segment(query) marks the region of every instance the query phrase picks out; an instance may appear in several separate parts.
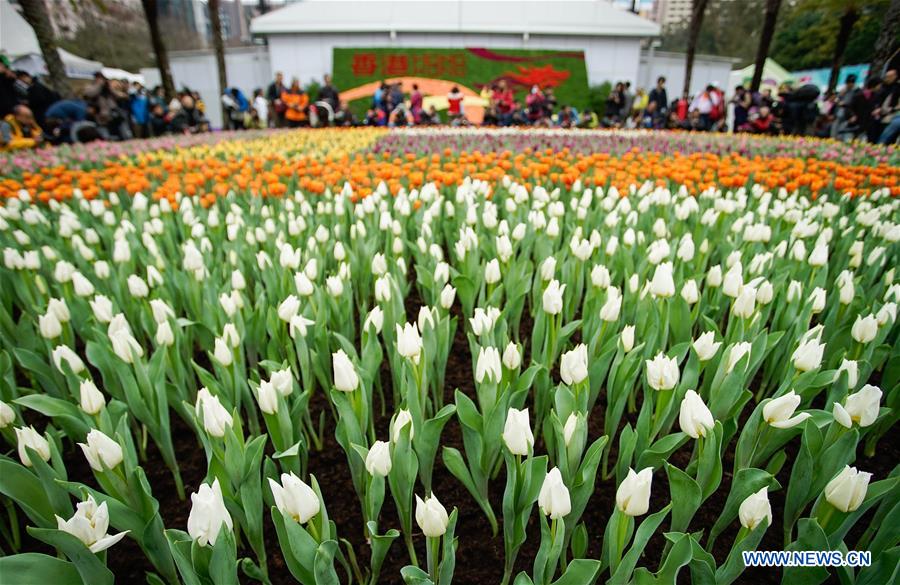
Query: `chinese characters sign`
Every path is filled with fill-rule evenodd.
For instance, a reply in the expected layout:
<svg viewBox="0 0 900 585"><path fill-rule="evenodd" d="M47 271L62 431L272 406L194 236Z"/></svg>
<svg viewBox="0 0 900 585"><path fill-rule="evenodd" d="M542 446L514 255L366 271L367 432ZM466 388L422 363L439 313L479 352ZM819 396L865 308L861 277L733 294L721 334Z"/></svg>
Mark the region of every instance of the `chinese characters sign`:
<svg viewBox="0 0 900 585"><path fill-rule="evenodd" d="M370 51L354 51L351 58L351 67L354 77L395 77L400 76L435 77L444 78L448 77L457 78L466 76L466 62L464 54L441 54L394 52L377 53Z"/></svg>

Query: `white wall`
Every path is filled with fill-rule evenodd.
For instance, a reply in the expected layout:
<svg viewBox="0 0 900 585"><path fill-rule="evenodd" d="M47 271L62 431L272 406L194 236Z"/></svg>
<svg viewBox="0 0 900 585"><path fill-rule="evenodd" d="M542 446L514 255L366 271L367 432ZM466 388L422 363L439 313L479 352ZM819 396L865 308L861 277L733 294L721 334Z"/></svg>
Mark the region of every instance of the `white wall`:
<svg viewBox="0 0 900 585"><path fill-rule="evenodd" d="M685 69L685 55L669 53L654 53L651 60L649 52L644 52L640 58L640 73L637 86L648 90L655 86L657 78L661 75L666 77L667 81L666 85L668 96L670 101L680 96L683 89ZM695 58L691 79L690 94L695 95L703 90L708 85L714 82L729 95L733 88L728 87L732 62L727 59L699 56Z"/></svg>
<svg viewBox="0 0 900 585"><path fill-rule="evenodd" d="M199 92L206 106L206 114L213 127L221 129L222 123L221 105L215 59L212 51L188 51L185 52L170 53L170 62L176 90L180 90L184 85ZM244 92L248 100L252 100L252 91L258 87L265 89L271 81L268 51L264 46L226 50L226 68L229 86L236 86ZM160 83L160 78L157 68L140 70L147 81L147 87L152 87Z"/></svg>
<svg viewBox="0 0 900 585"><path fill-rule="evenodd" d="M303 85L313 80L320 81L323 75L332 71L332 48L368 48L391 47L451 48L482 47L510 49L584 50L589 83L594 84L609 80L637 80L640 56L640 40L636 38L532 35L526 41L522 35L492 34L400 33L392 40L388 34L372 33L352 33L342 34L324 33L297 35L274 35L269 37L271 72L282 71L287 80L297 76Z"/></svg>

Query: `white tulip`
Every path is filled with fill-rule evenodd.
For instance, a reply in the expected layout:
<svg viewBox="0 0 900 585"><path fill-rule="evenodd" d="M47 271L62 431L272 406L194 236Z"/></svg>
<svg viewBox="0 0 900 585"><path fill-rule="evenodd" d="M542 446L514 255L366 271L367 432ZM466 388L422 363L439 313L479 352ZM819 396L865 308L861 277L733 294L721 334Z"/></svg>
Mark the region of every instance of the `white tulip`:
<svg viewBox="0 0 900 585"><path fill-rule="evenodd" d="M872 385L866 384L857 392L848 396L845 401L843 406L835 403L835 408L841 407L841 408L851 422L855 422L861 427L867 427L873 424L879 415L880 403L883 393L878 387Z"/></svg>
<svg viewBox="0 0 900 585"><path fill-rule="evenodd" d="M678 383L680 375L677 359L671 358L660 352L651 360L646 360L647 376L648 383L654 390L672 390Z"/></svg>
<svg viewBox="0 0 900 585"><path fill-rule="evenodd" d="M804 372L813 370L820 367L824 354L825 344L820 342L815 338L811 338L801 343L793 353L791 359L795 368L800 371Z"/></svg>
<svg viewBox="0 0 900 585"><path fill-rule="evenodd" d="M78 443L92 469L98 472L106 470L112 470L123 461L123 452L122 448L116 441L100 431L96 429L91 429L86 438L87 443Z"/></svg>
<svg viewBox="0 0 900 585"><path fill-rule="evenodd" d="M80 297L85 297L93 295L95 291L93 284L84 275L79 272L75 272L72 276L72 281L75 294Z"/></svg>
<svg viewBox="0 0 900 585"><path fill-rule="evenodd" d="M479 384L484 382L485 378L492 383L499 383L502 377L501 357L498 349L494 347L481 347L477 358L476 367L476 379Z"/></svg>
<svg viewBox="0 0 900 585"><path fill-rule="evenodd" d="M711 360L716 354L723 342L715 342L715 334L713 331L709 331L702 334L692 342L692 346L697 354L699 360L703 362Z"/></svg>
<svg viewBox="0 0 900 585"><path fill-rule="evenodd" d="M549 281L554 279L556 268L556 259L552 256L548 256L542 263L540 267L540 273L542 281Z"/></svg>
<svg viewBox="0 0 900 585"><path fill-rule="evenodd" d="M301 338L305 338L309 327L314 324L314 321L308 319L303 316L298 314L293 316L290 320L289 325L289 334L292 339L296 339L296 336L299 334Z"/></svg>
<svg viewBox="0 0 900 585"><path fill-rule="evenodd" d="M72 373L78 375L85 369L85 365L79 356L69 347L60 345L56 347L52 352L52 358L56 367L60 372L65 373L62 367L62 362L66 362Z"/></svg>
<svg viewBox="0 0 900 585"><path fill-rule="evenodd" d="M542 305L545 312L551 315L557 315L562 311L563 305L563 297L567 284L560 285L559 281L552 279L542 294Z"/></svg>
<svg viewBox="0 0 900 585"><path fill-rule="evenodd" d="M800 299L802 295L802 287L801 283L793 279L789 284L787 298L788 302L790 303Z"/></svg>
<svg viewBox="0 0 900 585"><path fill-rule="evenodd" d="M93 381L88 379L80 381L79 392L80 409L87 414L92 415L96 415L105 407L106 403L104 395L97 387Z"/></svg>
<svg viewBox="0 0 900 585"><path fill-rule="evenodd" d="M401 430L407 425L409 425L409 437L411 441L414 437L415 431L410 411L407 409L401 409L394 418L391 424L391 438L394 443L399 442Z"/></svg>
<svg viewBox="0 0 900 585"><path fill-rule="evenodd" d="M356 390L359 386L359 378L357 374L353 363L343 349L339 349L338 351L332 354L332 359L334 378L334 385L337 390L345 392L351 392Z"/></svg>
<svg viewBox="0 0 900 585"><path fill-rule="evenodd" d="M605 302L600 311L600 319L607 322L614 322L618 320L623 300L622 296L618 288L614 286L610 286L607 290L607 297Z"/></svg>
<svg viewBox="0 0 900 585"><path fill-rule="evenodd" d="M521 364L522 359L520 351L518 347L514 342L510 341L503 353L502 358L503 365L510 370L516 370Z"/></svg>
<svg viewBox="0 0 900 585"><path fill-rule="evenodd" d="M691 305L696 303L700 300L699 291L696 281L692 279L685 281L681 291L681 296L685 302Z"/></svg>
<svg viewBox="0 0 900 585"><path fill-rule="evenodd" d="M720 265L713 265L709 270L707 274L706 283L708 287L715 288L721 286L723 277L722 270Z"/></svg>
<svg viewBox="0 0 900 585"><path fill-rule="evenodd" d="M571 504L570 493L564 482L558 467L555 467L549 471L545 477L538 496L538 503L541 511L552 519L556 519L563 518L571 512Z"/></svg>
<svg viewBox="0 0 900 585"><path fill-rule="evenodd" d="M298 314L300 307L300 300L294 295L290 295L278 306L277 313L280 319L285 322L290 322L293 317Z"/></svg>
<svg viewBox="0 0 900 585"><path fill-rule="evenodd" d="M575 432L578 428L579 418L573 411L567 419L563 429L563 435L564 441L567 447L570 445Z"/></svg>
<svg viewBox="0 0 900 585"><path fill-rule="evenodd" d="M534 437L530 425L529 414L528 409L519 410L511 407L508 411L502 437L511 454L516 455L527 456L534 444Z"/></svg>
<svg viewBox="0 0 900 585"><path fill-rule="evenodd" d="M210 435L219 438L224 437L226 430L233 425L233 417L224 407L221 403L218 397L213 395L204 387L198 391L195 406L196 417L201 418L205 431Z"/></svg>
<svg viewBox="0 0 900 585"><path fill-rule="evenodd" d="M857 317L851 329L851 335L853 339L862 344L867 344L876 338L878 331L878 323L876 317L871 314L865 317L857 316Z"/></svg>
<svg viewBox="0 0 900 585"><path fill-rule="evenodd" d="M653 474L653 469L649 467L642 469L638 474L630 467L626 477L619 486L616 493L616 504L619 511L629 516L639 516L645 514L649 509L649 503Z"/></svg>
<svg viewBox="0 0 900 585"><path fill-rule="evenodd" d="M650 293L656 297L666 298L675 296L675 286L673 276L673 266L671 262L664 262L656 267L653 277L650 283Z"/></svg>
<svg viewBox="0 0 900 585"><path fill-rule="evenodd" d="M106 501L98 506L92 496L88 496L88 500L77 504L76 512L68 521L56 516L58 530L69 533L77 538L93 553L101 552L111 547L121 540L129 531L121 532L115 535L109 535L107 531L109 526L109 515Z"/></svg>
<svg viewBox="0 0 900 585"><path fill-rule="evenodd" d="M89 303L95 318L99 323L105 324L110 322L114 314L112 302L108 297L101 295L96 295Z"/></svg>
<svg viewBox="0 0 900 585"><path fill-rule="evenodd" d="M56 315L56 314L49 310L46 315L41 315L38 317L39 327L39 331L42 337L46 339L54 339L62 334L62 325Z"/></svg>
<svg viewBox="0 0 900 585"><path fill-rule="evenodd" d="M314 490L292 472L281 474L281 485L272 478L267 479L277 508L283 514L302 524L306 523L319 513L321 506L320 500Z"/></svg>
<svg viewBox="0 0 900 585"><path fill-rule="evenodd" d="M820 313L824 310L826 303L826 291L820 287L816 287L811 294L808 301L811 305L812 310L812 314L816 314Z"/></svg>
<svg viewBox="0 0 900 585"><path fill-rule="evenodd" d="M215 479L212 484L201 484L197 492L191 494L192 505L187 524L187 530L192 539L196 541L200 546L214 545L224 525L230 532L233 528L233 521L225 505L219 481Z"/></svg>
<svg viewBox="0 0 900 585"><path fill-rule="evenodd" d="M368 331L370 327L373 327L376 334L380 333L382 330L384 322L384 312L377 304L368 314L363 324L363 331Z"/></svg>
<svg viewBox="0 0 900 585"><path fill-rule="evenodd" d="M772 522L772 515L771 506L767 494L768 486L766 486L747 497L740 505L738 512L740 522L743 527L749 530L754 530L758 524L766 519L768 527Z"/></svg>
<svg viewBox="0 0 900 585"><path fill-rule="evenodd" d="M844 358L841 363L836 373L834 381L836 382L842 372L846 372L848 375L848 388L851 389L855 388L858 382L858 362L855 360L849 360Z"/></svg>
<svg viewBox="0 0 900 585"><path fill-rule="evenodd" d="M213 356L217 363L218 363L224 367L228 367L233 363L234 359L232 350L228 343L223 338L216 338Z"/></svg>
<svg viewBox="0 0 900 585"><path fill-rule="evenodd" d="M16 418L16 414L14 410L6 403L0 400L0 429L5 428L10 425L14 422Z"/></svg>
<svg viewBox="0 0 900 585"><path fill-rule="evenodd" d="M143 298L149 295L149 288L145 281L140 276L134 275L128 276L127 283L128 289L132 297Z"/></svg>
<svg viewBox="0 0 900 585"><path fill-rule="evenodd" d="M269 382L281 396L289 396L293 391L293 375L291 370L289 367L284 369L272 372Z"/></svg>
<svg viewBox="0 0 900 585"><path fill-rule="evenodd" d="M165 321L158 324L155 336L155 340L158 346L163 346L168 347L174 344L174 333L169 322Z"/></svg>
<svg viewBox="0 0 900 585"><path fill-rule="evenodd" d="M484 274L485 282L488 284L495 284L501 280L501 274L499 262L496 258L491 260L486 264Z"/></svg>
<svg viewBox="0 0 900 585"><path fill-rule="evenodd" d="M745 285L740 290L732 305L732 313L740 318L748 319L752 317L755 309L756 296L757 292L755 288L749 285Z"/></svg>
<svg viewBox="0 0 900 585"><path fill-rule="evenodd" d="M297 272L294 276L294 282L297 292L300 296L307 297L312 295L315 290L313 283L304 272Z"/></svg>
<svg viewBox="0 0 900 585"><path fill-rule="evenodd" d="M897 304L893 302L886 302L879 310L876 316L879 326L884 326L888 324L893 324L897 318Z"/></svg>
<svg viewBox="0 0 900 585"><path fill-rule="evenodd" d="M688 390L680 405L679 422L681 430L691 437L697 440L700 436L706 437L708 432L713 429L715 422L711 412L702 399L694 390Z"/></svg>
<svg viewBox="0 0 900 585"><path fill-rule="evenodd" d="M742 265L738 262L731 267L724 275L722 286L722 291L725 295L733 298L737 298L743 288Z"/></svg>
<svg viewBox="0 0 900 585"><path fill-rule="evenodd" d="M260 381L257 391L257 399L260 409L263 413L272 415L277 413L279 408L278 399L279 394L272 383L269 381Z"/></svg>
<svg viewBox="0 0 900 585"><path fill-rule="evenodd" d="M846 465L840 473L827 484L824 491L826 499L832 506L845 513L852 512L858 509L864 500L872 473L858 471L855 467Z"/></svg>
<svg viewBox="0 0 900 585"><path fill-rule="evenodd" d="M441 291L440 296L440 303L443 309L449 310L452 306L454 302L456 294L456 289L448 283Z"/></svg>
<svg viewBox="0 0 900 585"><path fill-rule="evenodd" d="M588 363L587 346L584 344L580 344L572 350L563 354L561 358L560 369L560 376L564 383L571 386L582 383L588 376Z"/></svg>
<svg viewBox="0 0 900 585"><path fill-rule="evenodd" d="M620 335L620 338L624 352L627 353L633 349L635 340L635 325L626 325L623 329Z"/></svg>
<svg viewBox="0 0 900 585"><path fill-rule="evenodd" d="M391 279L389 274L386 274L375 281L374 289L376 301L380 303L391 301L392 292L391 291Z"/></svg>
<svg viewBox="0 0 900 585"><path fill-rule="evenodd" d="M392 468L392 463L390 451L390 444L385 441L375 441L369 450L365 462L365 466L368 473L373 476L386 477L390 472Z"/></svg>
<svg viewBox="0 0 900 585"><path fill-rule="evenodd" d="M593 286L603 289L608 288L611 284L611 278L608 269L603 265L595 265L591 272L591 279Z"/></svg>
<svg viewBox="0 0 900 585"><path fill-rule="evenodd" d="M32 426L15 428L17 443L18 453L21 463L27 467L31 467L32 463L26 450L26 447L31 449L45 462L49 461L51 456L49 443L45 437L37 432Z"/></svg>
<svg viewBox="0 0 900 585"><path fill-rule="evenodd" d="M801 413L794 416L794 413L801 402L801 397L792 390L786 394L768 401L763 408L763 419L770 425L776 428L783 429L791 428L801 423L811 416L809 413Z"/></svg>
<svg viewBox="0 0 900 585"><path fill-rule="evenodd" d="M433 493L432 495L423 500L416 494L416 506L415 517L418 525L426 537L436 538L442 536L446 531L449 522L449 518L445 508Z"/></svg>
<svg viewBox="0 0 900 585"><path fill-rule="evenodd" d="M730 373L741 359L746 355L750 354L752 346L750 342L738 342L731 347L726 360L726 373Z"/></svg>
<svg viewBox="0 0 900 585"><path fill-rule="evenodd" d="M399 354L411 360L417 364L419 360L423 347L423 341L420 335L417 324L406 323L403 327L397 323L396 328L397 348Z"/></svg>
<svg viewBox="0 0 900 585"><path fill-rule="evenodd" d="M329 294L333 297L339 297L342 295L344 288L342 279L338 276L330 276L326 278L326 288Z"/></svg>

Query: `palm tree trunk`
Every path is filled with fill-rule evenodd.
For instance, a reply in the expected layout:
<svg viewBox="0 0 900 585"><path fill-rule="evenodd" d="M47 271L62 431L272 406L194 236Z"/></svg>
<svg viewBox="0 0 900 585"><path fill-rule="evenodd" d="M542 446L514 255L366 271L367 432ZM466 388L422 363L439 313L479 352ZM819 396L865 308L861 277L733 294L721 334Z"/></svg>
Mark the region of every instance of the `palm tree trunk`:
<svg viewBox="0 0 900 585"><path fill-rule="evenodd" d="M19 4L22 9L22 15L34 31L48 72L48 84L64 96L71 93L65 69L56 44L52 27L47 14L47 9L43 0L20 0Z"/></svg>
<svg viewBox="0 0 900 585"><path fill-rule="evenodd" d="M686 98L690 93L690 89L693 66L699 35L708 2L708 0L693 0L691 17L688 30L688 39L683 94Z"/></svg>
<svg viewBox="0 0 900 585"><path fill-rule="evenodd" d="M167 100L172 100L175 96L174 84L166 48L162 38L158 20L158 9L156 0L142 0L142 5L147 22L150 34L150 38L165 95Z"/></svg>
<svg viewBox="0 0 900 585"><path fill-rule="evenodd" d="M884 17L882 23L883 23L876 43L873 58L869 70L869 77L882 76L883 70L891 58L897 51L897 39L900 34L900 0L892 0Z"/></svg>
<svg viewBox="0 0 900 585"><path fill-rule="evenodd" d="M840 19L840 24L834 51L828 87L828 91L832 92L836 89L840 70L843 60L843 56L847 46L853 27L859 18L860 14L855 6L849 6L844 12Z"/></svg>
<svg viewBox="0 0 900 585"><path fill-rule="evenodd" d="M213 45L217 67L219 87L219 96L222 96L228 86L221 23L219 8L219 0L208 0L208 6ZM223 121L223 128L227 128L229 124L224 107L222 111Z"/></svg>
<svg viewBox="0 0 900 585"><path fill-rule="evenodd" d="M765 64L776 26L778 14L782 0L766 0L766 7L763 26L761 34L755 61L755 67L750 89L751 92L758 92L762 79Z"/></svg>

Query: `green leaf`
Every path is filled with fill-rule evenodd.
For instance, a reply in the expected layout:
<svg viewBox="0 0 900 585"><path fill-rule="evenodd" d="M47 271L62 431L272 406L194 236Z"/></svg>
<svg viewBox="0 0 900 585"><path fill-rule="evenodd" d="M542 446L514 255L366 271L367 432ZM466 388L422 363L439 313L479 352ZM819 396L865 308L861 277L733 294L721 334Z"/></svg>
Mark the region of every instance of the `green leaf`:
<svg viewBox="0 0 900 585"><path fill-rule="evenodd" d="M672 508L672 517L670 529L673 532L685 532L702 501L702 495L700 486L692 477L680 469L667 463L665 467L669 483L671 501L678 504Z"/></svg>
<svg viewBox="0 0 900 585"><path fill-rule="evenodd" d="M74 536L62 530L28 527L28 533L35 538L56 548L65 554L70 560L86 584L107 585L113 585L115 580L114 575L87 546Z"/></svg>
<svg viewBox="0 0 900 585"><path fill-rule="evenodd" d="M55 527L56 523L52 506L40 481L28 468L5 457L0 457L0 493L17 503L26 513L32 522L43 528Z"/></svg>
<svg viewBox="0 0 900 585"><path fill-rule="evenodd" d="M71 562L44 554L32 552L0 557L0 581L6 583L9 576L15 575L15 585L83 585L83 581L75 565Z"/></svg>
<svg viewBox="0 0 900 585"><path fill-rule="evenodd" d="M600 574L602 566L600 561L593 559L576 558L569 563L565 573L551 585L590 585L596 581Z"/></svg>
<svg viewBox="0 0 900 585"><path fill-rule="evenodd" d="M616 569L610 580L611 583L627 583L630 579L636 565L643 551L650 539L671 509L674 504L670 503L661 510L647 517L640 525L635 532L634 538L631 546Z"/></svg>

